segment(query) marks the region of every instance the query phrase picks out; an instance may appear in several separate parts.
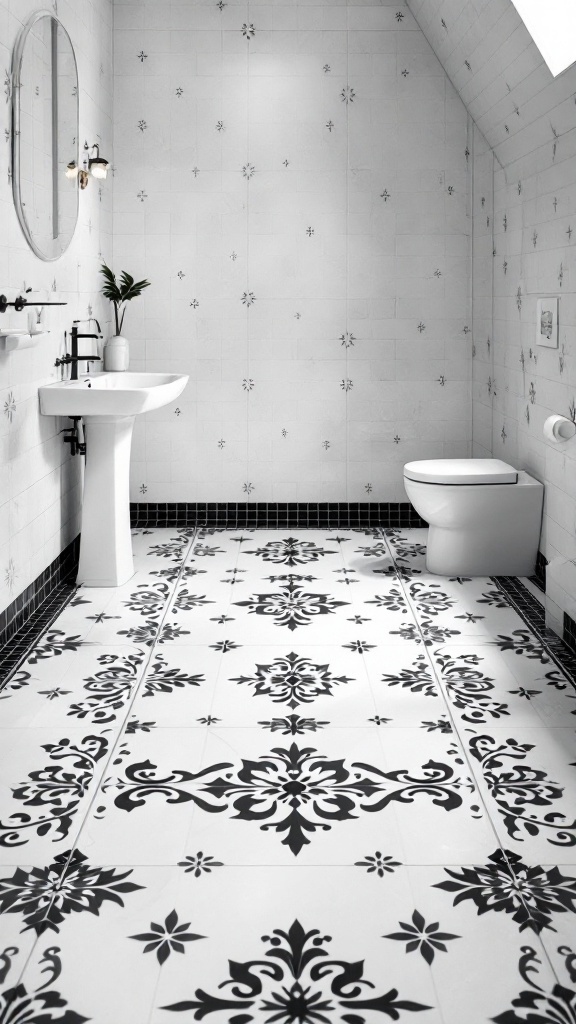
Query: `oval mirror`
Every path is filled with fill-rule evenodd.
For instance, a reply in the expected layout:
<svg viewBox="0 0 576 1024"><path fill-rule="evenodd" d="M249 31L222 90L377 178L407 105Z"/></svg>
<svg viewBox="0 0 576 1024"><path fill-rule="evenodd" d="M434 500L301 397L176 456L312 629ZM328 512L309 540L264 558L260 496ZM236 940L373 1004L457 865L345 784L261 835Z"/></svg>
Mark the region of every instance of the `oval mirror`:
<svg viewBox="0 0 576 1024"><path fill-rule="evenodd" d="M55 260L67 249L73 236L78 216L78 179L65 176L68 162L78 162L78 80L76 60L70 37L58 19L48 12L41 11L33 15L21 31L14 50L12 68L12 179L14 202L21 227L33 252L43 260Z"/></svg>

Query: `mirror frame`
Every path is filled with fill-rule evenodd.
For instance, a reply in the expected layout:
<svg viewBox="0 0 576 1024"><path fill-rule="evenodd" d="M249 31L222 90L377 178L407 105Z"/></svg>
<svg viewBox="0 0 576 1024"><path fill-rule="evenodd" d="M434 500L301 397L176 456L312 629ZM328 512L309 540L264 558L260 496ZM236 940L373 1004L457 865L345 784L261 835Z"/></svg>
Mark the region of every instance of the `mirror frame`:
<svg viewBox="0 0 576 1024"><path fill-rule="evenodd" d="M23 26L15 43L12 57L11 76L11 163L13 199L19 223L28 244L36 256L45 262L53 262L61 257L70 246L77 227L79 207L78 191L78 179L76 179L76 222L68 244L56 256L49 256L39 250L35 242L23 211L20 180L20 96L22 63L25 45L32 28L42 18L49 17L59 25L69 41L74 63L77 86L76 125L76 147L75 160L78 165L79 153L79 91L78 66L75 51L69 34L63 24L53 11L41 10L34 13Z"/></svg>

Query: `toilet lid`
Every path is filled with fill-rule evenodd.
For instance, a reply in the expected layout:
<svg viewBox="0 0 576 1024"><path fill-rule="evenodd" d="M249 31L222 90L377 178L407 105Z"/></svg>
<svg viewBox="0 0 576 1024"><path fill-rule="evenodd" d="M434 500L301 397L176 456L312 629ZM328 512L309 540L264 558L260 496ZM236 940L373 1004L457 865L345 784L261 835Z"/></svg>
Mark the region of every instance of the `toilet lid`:
<svg viewBox="0 0 576 1024"><path fill-rule="evenodd" d="M404 466L404 477L420 482L455 485L496 483L501 484L516 484L518 479L518 472L512 467L499 459L441 459L410 462Z"/></svg>

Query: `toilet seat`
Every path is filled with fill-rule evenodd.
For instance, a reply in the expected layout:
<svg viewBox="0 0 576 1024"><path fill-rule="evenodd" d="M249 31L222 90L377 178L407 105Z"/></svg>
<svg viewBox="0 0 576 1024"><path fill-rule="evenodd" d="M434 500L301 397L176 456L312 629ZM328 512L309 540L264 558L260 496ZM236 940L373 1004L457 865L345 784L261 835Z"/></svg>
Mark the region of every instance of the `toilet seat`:
<svg viewBox="0 0 576 1024"><path fill-rule="evenodd" d="M516 484L518 480L518 472L512 467L499 459L441 459L435 460L416 461L406 464L404 468L404 476L409 479L423 483L451 485L512 484Z"/></svg>

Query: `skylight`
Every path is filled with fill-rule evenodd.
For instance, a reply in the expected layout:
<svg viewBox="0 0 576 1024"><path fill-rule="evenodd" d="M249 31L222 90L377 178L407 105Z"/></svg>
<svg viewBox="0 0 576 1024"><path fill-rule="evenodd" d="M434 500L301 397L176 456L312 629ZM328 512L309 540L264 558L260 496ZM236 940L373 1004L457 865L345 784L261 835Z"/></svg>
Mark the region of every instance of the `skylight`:
<svg viewBox="0 0 576 1024"><path fill-rule="evenodd" d="M546 63L555 77L576 61L576 0L512 0Z"/></svg>

